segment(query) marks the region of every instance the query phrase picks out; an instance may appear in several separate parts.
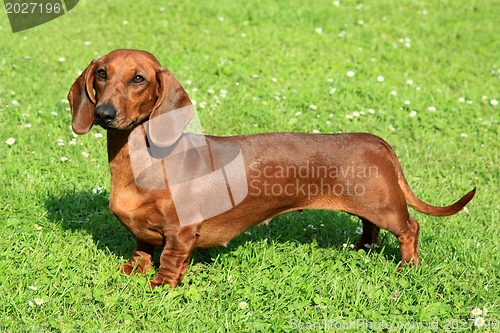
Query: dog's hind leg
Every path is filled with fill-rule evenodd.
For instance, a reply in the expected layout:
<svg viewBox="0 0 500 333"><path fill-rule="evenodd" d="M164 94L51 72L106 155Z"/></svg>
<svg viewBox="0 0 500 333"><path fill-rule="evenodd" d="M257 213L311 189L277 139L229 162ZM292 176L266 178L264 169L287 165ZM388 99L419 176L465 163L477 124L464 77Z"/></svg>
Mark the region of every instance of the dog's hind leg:
<svg viewBox="0 0 500 333"><path fill-rule="evenodd" d="M418 255L418 246L419 230L420 228L419 223L412 217L410 215L407 222L408 228L401 233L402 234L397 235L400 246L401 254L401 266L407 264L419 264L420 262Z"/></svg>
<svg viewBox="0 0 500 333"><path fill-rule="evenodd" d="M408 214L408 211L389 209L387 207L384 209L380 209L376 212L372 212L368 214L365 213L362 219L363 223L363 232L361 238L356 244L355 250L363 249L367 250L364 244L377 244L379 231L381 228L389 231L396 236L400 245L401 257L401 266L408 264L419 264L418 250L419 226L418 222Z"/></svg>
<svg viewBox="0 0 500 333"><path fill-rule="evenodd" d="M355 250L364 249L362 250L368 251L371 245L378 245L378 240L379 236L380 228L371 222L366 219L361 218L363 225L363 231L361 237L355 245Z"/></svg>

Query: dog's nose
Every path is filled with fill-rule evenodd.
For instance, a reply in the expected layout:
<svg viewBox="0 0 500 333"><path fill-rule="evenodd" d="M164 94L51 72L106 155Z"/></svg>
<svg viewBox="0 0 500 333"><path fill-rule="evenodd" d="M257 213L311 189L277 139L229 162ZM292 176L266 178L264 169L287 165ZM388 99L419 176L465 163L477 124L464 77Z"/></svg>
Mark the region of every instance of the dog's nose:
<svg viewBox="0 0 500 333"><path fill-rule="evenodd" d="M95 122L98 124L103 125L107 125L113 121L115 119L116 115L116 109L112 106L106 105L102 105L97 107L96 107L94 111Z"/></svg>

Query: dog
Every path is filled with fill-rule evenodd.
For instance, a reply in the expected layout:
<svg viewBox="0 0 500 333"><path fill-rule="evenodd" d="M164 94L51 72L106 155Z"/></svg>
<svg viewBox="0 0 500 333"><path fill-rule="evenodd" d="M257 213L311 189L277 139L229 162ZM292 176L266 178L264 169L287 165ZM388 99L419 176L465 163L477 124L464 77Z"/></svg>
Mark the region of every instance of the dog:
<svg viewBox="0 0 500 333"><path fill-rule="evenodd" d="M133 257L120 268L126 274L146 272L152 268L152 260L155 247L162 247L158 272L150 283L152 288L165 285L175 288L184 276L194 249L228 245L229 241L243 232L282 213L307 209L322 209L346 212L361 219L364 230L354 249L363 249L365 244L378 244L379 229L387 230L396 236L400 244L401 264L419 264L418 249L419 223L408 214L408 205L420 212L434 216L448 216L459 212L475 196L475 188L451 206L439 207L423 202L410 189L394 151L382 138L368 133L322 134L288 133L267 133L224 137L199 135L184 132L194 113L192 103L186 92L169 70L163 68L155 57L147 51L118 49L90 63L73 84L68 95L72 117L72 130L79 135L87 133L94 124L107 130L107 144L111 181L110 210L135 237L137 242Z"/></svg>

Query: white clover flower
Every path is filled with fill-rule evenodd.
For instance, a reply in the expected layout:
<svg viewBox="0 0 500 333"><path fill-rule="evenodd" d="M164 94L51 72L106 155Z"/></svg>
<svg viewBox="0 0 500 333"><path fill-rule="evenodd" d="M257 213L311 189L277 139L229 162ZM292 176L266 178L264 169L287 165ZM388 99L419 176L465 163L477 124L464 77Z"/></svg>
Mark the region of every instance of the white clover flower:
<svg viewBox="0 0 500 333"><path fill-rule="evenodd" d="M247 36L246 33L242 33L241 36L243 38L245 38Z"/></svg>
<svg viewBox="0 0 500 333"><path fill-rule="evenodd" d="M405 100L404 103L405 105L409 105L412 103L408 100Z"/></svg>
<svg viewBox="0 0 500 333"><path fill-rule="evenodd" d="M160 7L159 11L162 12L166 11L165 10L165 7Z"/></svg>
<svg viewBox="0 0 500 333"><path fill-rule="evenodd" d="M476 309L475 307L472 311L471 309L471 315L475 317L478 316L480 316L482 314L482 310L481 309L476 307Z"/></svg>
<svg viewBox="0 0 500 333"><path fill-rule="evenodd" d="M270 80L273 82L277 82L278 81L277 78L274 77Z"/></svg>
<svg viewBox="0 0 500 333"><path fill-rule="evenodd" d="M349 114L348 113L345 117L347 118L345 119L353 119L353 115Z"/></svg>
<svg viewBox="0 0 500 333"><path fill-rule="evenodd" d="M30 124L25 124L24 127L26 128L30 128L33 126Z"/></svg>
<svg viewBox="0 0 500 333"><path fill-rule="evenodd" d="M216 93L215 92L213 88L210 88L208 91L208 93L212 94Z"/></svg>
<svg viewBox="0 0 500 333"><path fill-rule="evenodd" d="M359 117L360 116L360 112L356 111L355 111L352 113L353 117Z"/></svg>
<svg viewBox="0 0 500 333"><path fill-rule="evenodd" d="M281 101L281 98L278 96L274 96L274 99L278 100L276 101Z"/></svg>
<svg viewBox="0 0 500 333"><path fill-rule="evenodd" d="M323 31L321 27L319 27L315 29L315 32L319 34L322 34Z"/></svg>
<svg viewBox="0 0 500 333"><path fill-rule="evenodd" d="M300 116L302 113L303 112L298 111L300 112L297 112L293 115L296 117Z"/></svg>
<svg viewBox="0 0 500 333"><path fill-rule="evenodd" d="M64 62L66 59L63 57L59 57L58 60L60 62Z"/></svg>
<svg viewBox="0 0 500 333"><path fill-rule="evenodd" d="M466 138L469 136L465 133L462 133L461 136L462 138Z"/></svg>
<svg viewBox="0 0 500 333"><path fill-rule="evenodd" d="M363 20L358 20L357 23L358 25L363 26L365 24Z"/></svg>
<svg viewBox="0 0 500 333"><path fill-rule="evenodd" d="M480 316L478 316L474 321L474 326L479 327L480 327L484 326L485 322L484 318Z"/></svg>
<svg viewBox="0 0 500 333"><path fill-rule="evenodd" d="M124 25L128 25L129 24L128 20L125 20L121 23Z"/></svg>
<svg viewBox="0 0 500 333"><path fill-rule="evenodd" d="M417 114L418 113L414 110L412 110L409 115L411 118L415 117Z"/></svg>
<svg viewBox="0 0 500 333"><path fill-rule="evenodd" d="M53 112L52 110L51 115L56 116L58 115L58 113L54 111Z"/></svg>
<svg viewBox="0 0 500 333"><path fill-rule="evenodd" d="M202 110L203 109L206 107L207 103L207 102L204 101L200 103L199 106Z"/></svg>
<svg viewBox="0 0 500 333"><path fill-rule="evenodd" d="M334 2L333 0L333 5L338 7L339 5L340 7L340 1L335 0Z"/></svg>
<svg viewBox="0 0 500 333"><path fill-rule="evenodd" d="M465 101L465 97L461 97L457 100L461 103L464 103Z"/></svg>
<svg viewBox="0 0 500 333"><path fill-rule="evenodd" d="M90 154L86 152L82 152L81 154L84 158L88 158L90 155Z"/></svg>
<svg viewBox="0 0 500 333"><path fill-rule="evenodd" d="M329 94L334 94L335 93L337 89L335 88L331 88L329 92Z"/></svg>
<svg viewBox="0 0 500 333"><path fill-rule="evenodd" d="M86 46L90 46L91 44L91 42L89 41L85 41L84 44Z"/></svg>
<svg viewBox="0 0 500 333"><path fill-rule="evenodd" d="M29 286L28 288L31 290L36 291L39 289L35 286Z"/></svg>
<svg viewBox="0 0 500 333"><path fill-rule="evenodd" d="M219 15L218 19L220 22L224 22L224 17L220 16Z"/></svg>
<svg viewBox="0 0 500 333"><path fill-rule="evenodd" d="M333 83L334 80L331 78L327 78L326 82L327 81L329 83Z"/></svg>
<svg viewBox="0 0 500 333"><path fill-rule="evenodd" d="M341 31L338 35L339 38L341 38L345 37L346 33L345 31Z"/></svg>
<svg viewBox="0 0 500 333"><path fill-rule="evenodd" d="M428 109L428 111L435 112L436 111L436 107L432 106L429 106Z"/></svg>
<svg viewBox="0 0 500 333"><path fill-rule="evenodd" d="M389 93L393 96L396 96L397 94L398 93L394 90Z"/></svg>
<svg viewBox="0 0 500 333"><path fill-rule="evenodd" d="M413 80L410 79L406 81L406 84L409 85L413 85L414 81L413 83Z"/></svg>
<svg viewBox="0 0 500 333"><path fill-rule="evenodd" d="M498 101L494 99L490 101L490 104L493 106L497 106L498 105Z"/></svg>
<svg viewBox="0 0 500 333"><path fill-rule="evenodd" d="M358 11L363 9L363 4L361 3L356 6L356 10L358 10Z"/></svg>
<svg viewBox="0 0 500 333"><path fill-rule="evenodd" d="M16 141L14 138L8 138L5 142L6 144L10 146L14 144Z"/></svg>
<svg viewBox="0 0 500 333"><path fill-rule="evenodd" d="M309 109L316 110L317 108L317 106L313 104L312 103L309 107L311 108Z"/></svg>
<svg viewBox="0 0 500 333"><path fill-rule="evenodd" d="M61 139L56 140L58 141L58 145L60 146L64 146L64 141L65 140Z"/></svg>
<svg viewBox="0 0 500 333"><path fill-rule="evenodd" d="M94 137L99 138L103 138L103 134L99 133L95 133L94 136Z"/></svg>
<svg viewBox="0 0 500 333"><path fill-rule="evenodd" d="M375 114L375 110L371 109L368 109L368 113L373 114Z"/></svg>
<svg viewBox="0 0 500 333"><path fill-rule="evenodd" d="M19 102L16 100L12 100L12 102L11 103L15 106L20 106Z"/></svg>
<svg viewBox="0 0 500 333"><path fill-rule="evenodd" d="M354 71L349 71L345 74L349 77L354 77L355 75Z"/></svg>
<svg viewBox="0 0 500 333"><path fill-rule="evenodd" d="M315 129L311 131L313 132L311 133L318 134L321 132L319 130Z"/></svg>
<svg viewBox="0 0 500 333"><path fill-rule="evenodd" d="M382 76L378 76L377 78L377 82L384 82L384 77Z"/></svg>

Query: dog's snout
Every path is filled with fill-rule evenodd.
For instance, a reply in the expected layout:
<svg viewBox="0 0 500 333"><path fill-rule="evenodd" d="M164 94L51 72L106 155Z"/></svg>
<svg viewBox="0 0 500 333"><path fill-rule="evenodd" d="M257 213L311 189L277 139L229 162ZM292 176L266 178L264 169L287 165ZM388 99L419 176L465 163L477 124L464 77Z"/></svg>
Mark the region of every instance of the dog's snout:
<svg viewBox="0 0 500 333"><path fill-rule="evenodd" d="M112 106L106 105L103 105L96 107L94 111L95 122L100 125L107 125L111 123L115 118L117 113L115 108Z"/></svg>

